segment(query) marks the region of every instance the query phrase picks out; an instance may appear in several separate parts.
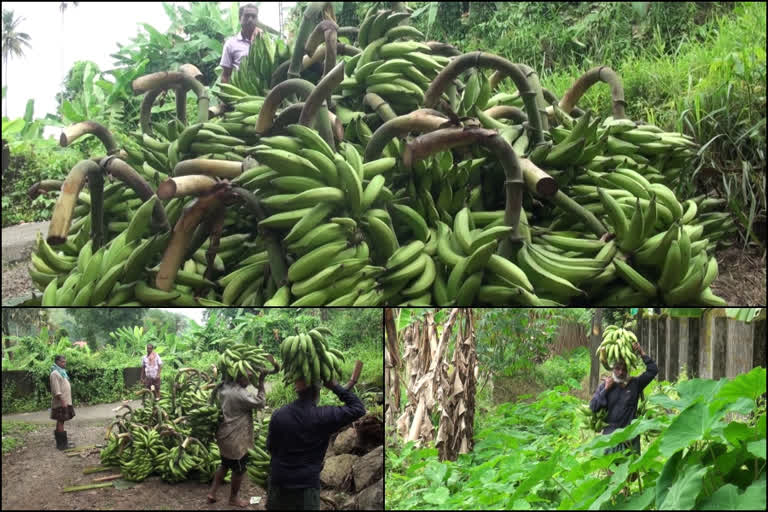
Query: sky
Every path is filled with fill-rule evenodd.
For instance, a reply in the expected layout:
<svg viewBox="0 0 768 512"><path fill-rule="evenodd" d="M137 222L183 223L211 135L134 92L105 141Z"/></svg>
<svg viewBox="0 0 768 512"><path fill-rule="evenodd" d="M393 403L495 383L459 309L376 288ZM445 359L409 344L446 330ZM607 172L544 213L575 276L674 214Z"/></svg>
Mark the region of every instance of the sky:
<svg viewBox="0 0 768 512"><path fill-rule="evenodd" d="M157 308L165 311L183 315L195 321L197 324L202 325L203 323L203 314L206 308Z"/></svg>
<svg viewBox="0 0 768 512"><path fill-rule="evenodd" d="M3 114L12 119L23 117L27 99L35 99L34 119L43 118L48 113L55 114L57 105L55 97L67 72L77 60L92 60L103 70L114 68L110 54L118 51L117 43L128 44L138 33L138 23L148 23L163 34L170 26L171 22L166 15L161 2L80 2L77 7L70 5L63 16L59 10L60 2L2 2L3 10L13 10L16 15L24 18L16 30L29 34L31 47L24 47L25 57L10 60L2 70L3 85L7 84L8 112ZM279 31L278 2L260 2L259 21ZM58 138L59 128L46 128L45 136L53 135ZM230 2L218 2L222 8L229 8ZM283 8L293 6L296 2L283 2ZM178 2L179 5L188 6L188 2Z"/></svg>

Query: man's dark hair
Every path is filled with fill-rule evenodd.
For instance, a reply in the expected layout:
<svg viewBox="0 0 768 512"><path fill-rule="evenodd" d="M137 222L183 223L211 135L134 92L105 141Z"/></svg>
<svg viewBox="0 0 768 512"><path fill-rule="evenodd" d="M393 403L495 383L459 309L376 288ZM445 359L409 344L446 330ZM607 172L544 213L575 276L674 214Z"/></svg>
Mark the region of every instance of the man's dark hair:
<svg viewBox="0 0 768 512"><path fill-rule="evenodd" d="M315 386L311 386L303 389L303 390L298 392L299 398L303 400L307 399L314 400L319 394L320 388Z"/></svg>
<svg viewBox="0 0 768 512"><path fill-rule="evenodd" d="M151 343L149 343L145 346L150 347L152 347L154 350L154 345Z"/></svg>
<svg viewBox="0 0 768 512"><path fill-rule="evenodd" d="M257 18L258 16L258 8L257 4L249 3L244 5L239 8L239 18L242 18L244 10L247 8L251 8L256 10L257 12Z"/></svg>
<svg viewBox="0 0 768 512"><path fill-rule="evenodd" d="M54 357L54 361L57 365L63 358L64 360L64 356L62 355L55 355Z"/></svg>

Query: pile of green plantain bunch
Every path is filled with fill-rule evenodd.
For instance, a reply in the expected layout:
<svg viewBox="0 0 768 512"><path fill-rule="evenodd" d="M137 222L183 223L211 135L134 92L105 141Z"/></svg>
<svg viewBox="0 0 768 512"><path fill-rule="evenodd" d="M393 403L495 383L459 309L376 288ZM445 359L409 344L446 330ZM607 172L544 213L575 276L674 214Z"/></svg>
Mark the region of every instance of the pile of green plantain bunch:
<svg viewBox="0 0 768 512"><path fill-rule="evenodd" d="M211 481L221 462L220 452L215 437L220 420L221 410L211 393L217 385L216 376L234 373L222 373L214 367L212 374L189 368L181 369L175 376L170 395L156 400L153 392L147 389L139 391L143 401L142 407L135 409L125 405L118 409L117 419L108 426L105 437L106 443L100 454L102 465L119 468L124 478L139 482L156 473L169 484L191 479L206 483ZM268 475L270 458L265 449L269 415L265 413L263 420L255 422L254 443L247 466L248 475L257 484L265 486ZM248 359L238 359L231 364L237 368ZM243 353L239 346L236 354ZM123 413L119 413L122 408L128 409ZM224 368L231 368L228 362Z"/></svg>
<svg viewBox="0 0 768 512"><path fill-rule="evenodd" d="M121 181L104 187L105 235L102 247L92 243L90 194L80 191L66 242L54 247L41 238L32 257L30 276L43 294L28 304L114 306L160 305L197 306L247 305L256 306L506 305L543 306L727 305L711 289L719 270L714 250L727 244L736 227L723 208L725 200L706 196L684 197L675 191L687 180L700 147L689 136L641 122L560 108L557 98L549 98L543 140L538 144L519 93L510 93L483 69L472 68L451 82L430 115L443 115L446 126L494 130L505 140L526 172L518 232L522 239L509 243L514 227L505 224L505 176L497 157L481 145L449 147L405 165L417 133L396 135L374 149L393 121L424 109L426 92L457 56L441 51L408 23L410 13L371 7L350 44L339 57L345 73L326 103L334 129L330 141L311 123L296 123L302 100L286 95L272 115L264 110L289 55L256 39L252 55L270 55L263 67L246 60L233 84L219 84L214 91L230 110L196 123L147 123L152 128L125 145L126 161L152 188L154 195L144 203ZM551 198L540 196L529 178L534 175L555 179L559 191ZM202 213L194 211L224 189L228 194L222 204ZM158 205L163 209L172 232L164 232L151 221ZM326 50L321 44L305 60L318 63ZM541 89L532 73L529 86ZM265 120L272 128L259 133Z"/></svg>

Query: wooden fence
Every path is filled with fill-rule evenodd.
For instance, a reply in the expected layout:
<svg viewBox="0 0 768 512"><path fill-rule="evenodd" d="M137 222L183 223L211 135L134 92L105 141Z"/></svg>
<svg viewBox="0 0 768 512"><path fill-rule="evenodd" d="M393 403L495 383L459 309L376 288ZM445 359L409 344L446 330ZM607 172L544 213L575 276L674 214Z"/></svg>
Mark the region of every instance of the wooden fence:
<svg viewBox="0 0 768 512"><path fill-rule="evenodd" d="M552 349L555 354L561 354L579 347L588 347L587 329L580 324L573 322L564 322L559 326L558 331L552 346Z"/></svg>
<svg viewBox="0 0 768 512"><path fill-rule="evenodd" d="M701 318L671 318L666 315L639 316L635 332L641 345L646 353L655 360L659 368L657 379L672 381L678 377L681 368L685 367L690 378L698 377L718 380L723 377L731 378L746 372L757 366L766 366L766 333L765 320L755 321L747 323L728 318L722 308L706 310Z"/></svg>

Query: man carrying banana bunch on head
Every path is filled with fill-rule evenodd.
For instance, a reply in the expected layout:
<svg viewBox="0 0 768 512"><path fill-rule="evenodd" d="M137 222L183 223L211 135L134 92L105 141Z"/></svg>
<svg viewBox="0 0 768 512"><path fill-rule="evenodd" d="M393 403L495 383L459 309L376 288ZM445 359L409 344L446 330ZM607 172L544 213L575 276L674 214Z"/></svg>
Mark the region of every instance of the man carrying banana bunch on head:
<svg viewBox="0 0 768 512"><path fill-rule="evenodd" d="M599 385L590 403L590 409L595 413L604 408L608 411L604 421L609 425L603 429L602 435L607 435L618 429L628 426L636 416L639 397L644 389L658 373L657 365L642 349L638 342L632 344L633 351L641 356L642 360L646 366L645 372L637 377L628 377L627 363L619 356L614 363L612 370L612 375L604 379ZM606 449L605 454L619 452L629 449L636 453L640 454L640 437L638 436L630 441L621 443L614 447Z"/></svg>
<svg viewBox="0 0 768 512"><path fill-rule="evenodd" d="M222 462L216 473L208 497L208 503L214 503L217 499L216 494L228 471L232 469L230 506L246 507L249 503L238 498L238 495L248 460L248 451L253 445L254 431L252 410L264 408L266 401L264 379L268 372L264 370L258 377L257 392L255 396L246 389L254 376L250 370L246 375L239 373L234 381L225 376L225 381L213 391L218 397L223 416L216 433L216 440L221 454ZM269 353L266 358L275 365L273 356Z"/></svg>

